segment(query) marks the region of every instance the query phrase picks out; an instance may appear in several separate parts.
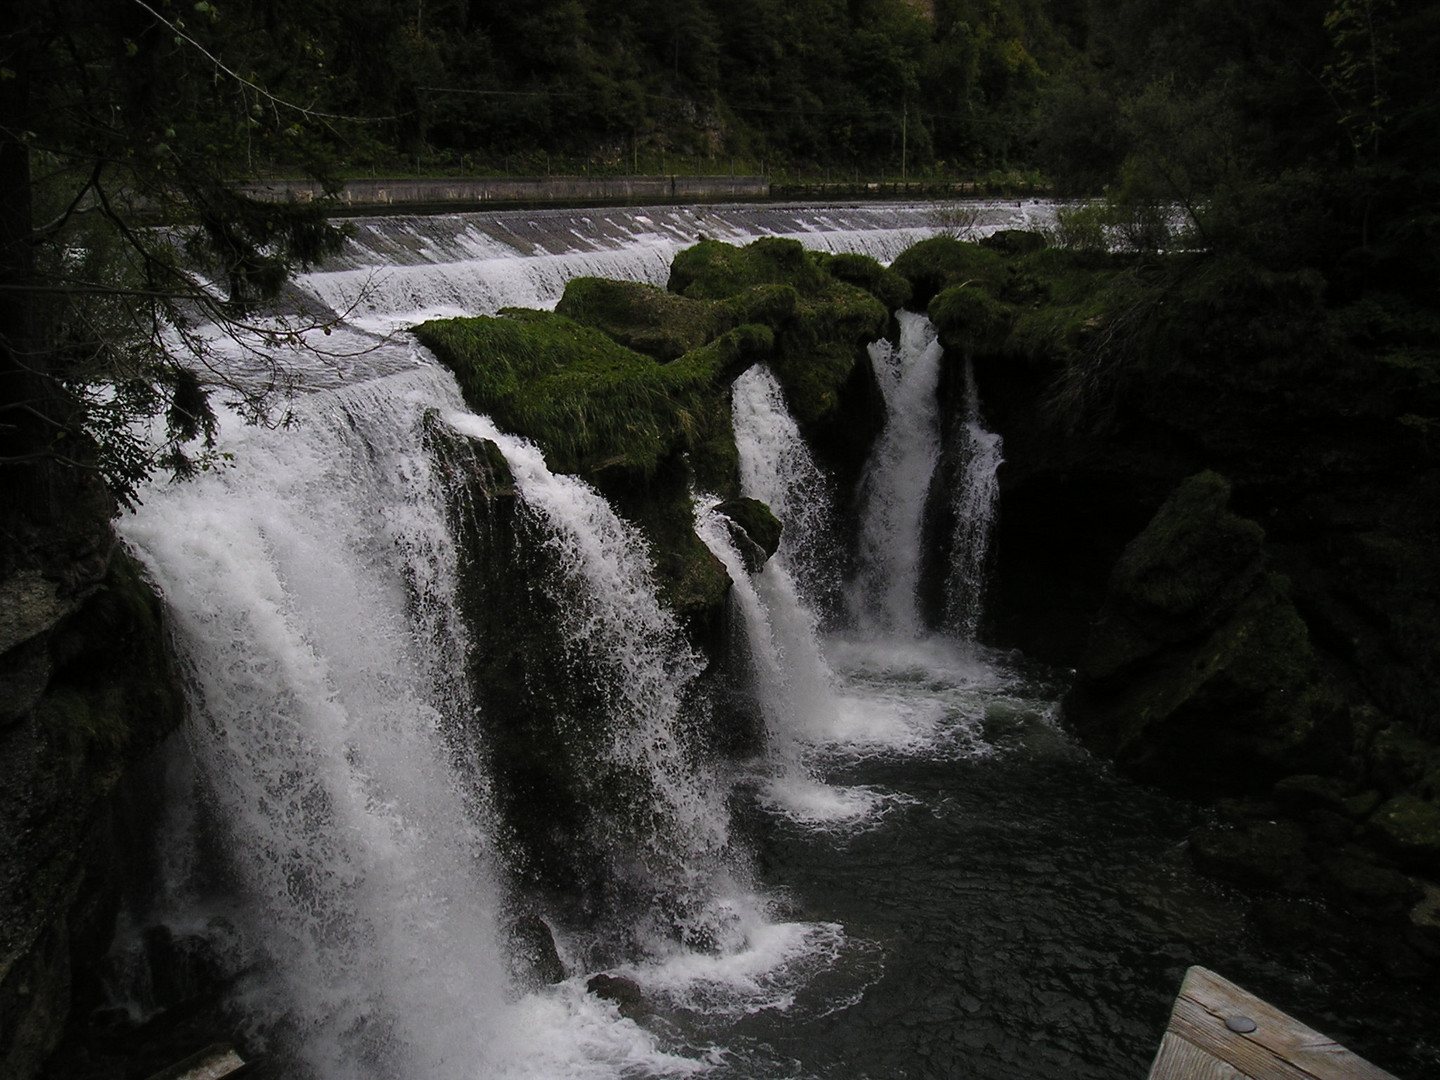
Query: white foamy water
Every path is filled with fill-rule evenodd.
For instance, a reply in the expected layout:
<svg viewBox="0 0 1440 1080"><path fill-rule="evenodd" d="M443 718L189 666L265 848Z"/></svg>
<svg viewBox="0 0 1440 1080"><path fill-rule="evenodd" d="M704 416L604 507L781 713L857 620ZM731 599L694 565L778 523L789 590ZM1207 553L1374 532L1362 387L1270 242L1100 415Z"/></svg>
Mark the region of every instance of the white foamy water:
<svg viewBox="0 0 1440 1080"><path fill-rule="evenodd" d="M490 314L506 306L554 308L568 280L578 276L599 276L664 285L675 253L705 237L739 245L764 237L789 237L816 251L867 254L887 264L908 247L944 229L950 212L945 204L735 205L582 210L517 210L418 217L399 216L357 221L355 235L340 255L298 280L302 288L361 328L380 334L430 318ZM1002 200L967 201L976 217L966 234L978 238L1000 229L1040 227L1054 217L1050 203Z"/></svg>
<svg viewBox="0 0 1440 1080"><path fill-rule="evenodd" d="M684 641L673 615L659 603L646 543L637 528L622 520L594 488L574 476L552 473L536 445L501 431L489 419L453 409L444 414L446 422L461 434L494 442L505 456L525 504L544 519L550 545L573 588L566 593L564 635L604 656L609 672L611 752L616 762L635 766L654 781L662 805L656 806L653 857L675 860L697 870L719 856L729 842L723 794L713 777L698 768L684 739L681 713L686 688L700 670L699 659Z"/></svg>
<svg viewBox="0 0 1440 1080"><path fill-rule="evenodd" d="M797 580L808 608L827 613L838 601L839 578L834 485L815 462L786 404L780 384L767 365L757 364L737 378L732 387L732 419L740 465L742 495L765 502L783 525L779 557Z"/></svg>
<svg viewBox="0 0 1440 1080"><path fill-rule="evenodd" d="M989 548L999 497L998 469L1003 460L1002 437L985 429L981 421L979 396L972 365L967 357L965 368L965 414L959 426L959 476L951 491L952 530L949 568L946 578L946 627L962 640L974 640L981 618Z"/></svg>
<svg viewBox="0 0 1440 1080"><path fill-rule="evenodd" d="M583 989L584 976L517 998L498 940L499 897L483 775L477 772L473 707L462 681L464 632L454 614L454 548L446 523L444 495L422 443L422 416L429 407L463 408L451 378L437 368L424 368L339 393L308 395L292 430L227 429L222 446L238 464L186 484L154 487L122 530L165 595L176 643L190 686L192 717L184 747L191 785L177 790L164 859L169 871L159 915L178 934L200 934L247 969L231 998L271 1053L295 1056L323 1080L412 1076L449 1080L687 1075L705 1063L664 1050L655 1037ZM716 794L686 780L663 733L651 728L616 750L648 761L671 783L667 808L684 834L719 843ZM647 684L638 696L663 702L670 689ZM188 811L205 805L209 831Z"/></svg>
<svg viewBox="0 0 1440 1080"><path fill-rule="evenodd" d="M858 626L871 631L918 637L923 628L918 595L920 580L925 503L940 454L939 416L936 396L943 353L934 328L925 316L901 310L897 317L902 331L899 346L883 340L871 346L870 357L887 406L887 424L871 455L862 484L861 517L857 570L850 597L851 614Z"/></svg>

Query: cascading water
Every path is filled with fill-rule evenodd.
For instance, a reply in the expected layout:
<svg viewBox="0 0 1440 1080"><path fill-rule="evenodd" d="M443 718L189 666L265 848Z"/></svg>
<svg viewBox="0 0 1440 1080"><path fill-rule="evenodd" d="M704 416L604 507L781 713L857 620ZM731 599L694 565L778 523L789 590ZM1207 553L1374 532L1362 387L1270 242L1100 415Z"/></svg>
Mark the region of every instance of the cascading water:
<svg viewBox="0 0 1440 1080"><path fill-rule="evenodd" d="M741 494L765 502L783 524L779 557L795 578L809 608L829 615L837 605L839 578L834 486L815 462L786 406L781 385L766 365L755 365L738 377L732 387L732 420L740 463Z"/></svg>
<svg viewBox="0 0 1440 1080"><path fill-rule="evenodd" d="M1212 965L1260 973L1325 1012L1325 964L1259 953L1242 907L1213 884L1196 881L1182 852L1191 810L1120 782L1075 748L1052 723L1059 687L1045 672L923 629L917 598L924 511L940 442L934 397L939 351L922 317L901 313L902 345L872 352L892 420L867 471L852 635L826 598L836 586L827 519L807 512L829 499L769 373L756 368L737 381L733 403L746 493L771 504L787 526L779 555L749 575L723 522L702 511L696 526L730 572L757 666L771 755L761 762L716 764L690 738L696 660L656 601L640 538L585 484L550 474L532 448L466 412L453 382L410 348L354 332L355 355L316 370L288 431L222 430L235 466L152 491L122 529L165 594L194 709L185 739L172 747L161 889L148 910L130 910L118 946L203 938L205 964L228 978L228 1018L275 1073L315 1080L651 1079L705 1074L718 1080L924 1075L1021 1080L1054 1073L1089 1080L1144 1070L1179 973L1201 948ZM455 430L499 445L536 531L562 568L568 646L591 655L609 720L596 775L635 776L639 804L608 849L578 852L576 861L611 859L629 844L628 875L669 898L660 917L637 909L631 950L608 969L635 982L651 1015L636 1022L588 991L584 931L552 919L566 978L540 989L511 973L504 926L518 900L501 833L492 721L460 672L477 649L456 599L456 554L445 481L425 445L438 413ZM376 287L365 325L386 330L447 308L553 304L566 276L586 272L657 281L665 247L709 236L798 235L807 246L891 254L927 231L920 211L878 207L524 213L366 223L341 265L305 279L314 295L342 311L371 271L399 265L403 287ZM982 524L999 441L983 433L972 399L960 445L974 515L955 505L955 550L980 551ZM955 634L973 627L974 577L953 567L946 626ZM985 228L1022 224L1027 208L998 202ZM1363 1014L1372 1031L1389 1031L1385 999Z"/></svg>
<svg viewBox="0 0 1440 1080"><path fill-rule="evenodd" d="M974 640L982 613L986 568L999 493L998 470L1003 460L1001 436L986 430L981 421L979 396L971 361L965 363L965 412L957 424L958 477L951 489L951 512L953 516L949 566L945 586L945 625L951 633L964 640Z"/></svg>
<svg viewBox="0 0 1440 1080"><path fill-rule="evenodd" d="M550 472L538 447L502 432L486 418L455 410L445 412L445 421L460 434L494 443L503 453L527 510L539 517L546 544L560 565L560 629L570 653L583 652L592 661L585 674L601 698L597 717L568 719L571 725L604 724L603 762L594 763L599 784L644 788L625 797L622 807L639 820L626 839L639 847L620 856L628 867L644 867L639 879L629 883L643 894L642 911L627 913L633 918L657 917L663 909L679 926L656 925L640 932L654 952L664 952L666 935L705 942L727 952L744 946L744 928L726 923L743 888L743 864L730 849L722 784L699 766L695 716L686 714L688 688L700 671L700 661L682 637L676 620L657 597L646 545L637 528L621 520L603 496L576 477ZM594 855L615 854L619 821L600 825L609 835L595 837ZM735 870L742 870L741 881L730 880ZM568 677L562 672L551 672L552 680Z"/></svg>
<svg viewBox="0 0 1440 1080"><path fill-rule="evenodd" d="M940 455L940 428L936 395L943 352L933 327L924 316L903 310L897 314L902 334L898 347L883 339L870 347L870 356L886 403L888 418L862 481L860 533L856 575L850 593L851 614L860 629L918 638L923 630L919 599L925 504Z"/></svg>
<svg viewBox="0 0 1440 1080"><path fill-rule="evenodd" d="M145 507L122 527L166 597L190 686L193 718L187 732L198 800L211 833L169 836L169 844L227 852L221 880L240 883L243 901L227 901L219 914L235 923L248 969L237 1003L259 1028L280 1041L303 1028L300 1054L317 1076L455 1075L460 1060L493 1060L506 1035L484 1020L499 1015L507 988L495 930L498 907L484 811L483 780L463 770L470 706L463 687L451 675L461 632L453 619L454 555L445 522L444 496L418 438L422 403L452 391L438 372L426 370L303 401L295 431L245 431L228 446L240 465L147 494ZM197 879L169 882L170 902L203 911L217 902L203 873Z"/></svg>

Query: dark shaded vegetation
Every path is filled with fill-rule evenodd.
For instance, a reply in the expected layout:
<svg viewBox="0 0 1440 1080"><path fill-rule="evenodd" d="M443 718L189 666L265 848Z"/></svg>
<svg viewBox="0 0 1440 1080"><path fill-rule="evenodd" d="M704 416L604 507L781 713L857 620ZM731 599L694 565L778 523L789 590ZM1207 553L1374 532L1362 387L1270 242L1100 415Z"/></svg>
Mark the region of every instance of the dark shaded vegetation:
<svg viewBox="0 0 1440 1080"><path fill-rule="evenodd" d="M943 237L917 245L894 263L927 303L949 355L972 358L988 423L1005 438L995 587L986 637L1077 671L1064 714L1083 740L1134 776L1215 804L1219 820L1194 835L1191 853L1205 872L1287 897L1323 897L1365 921L1370 961L1395 978L1426 980L1440 972L1440 937L1431 902L1440 870L1440 681L1440 578L1433 567L1440 519L1440 470L1428 432L1438 413L1435 341L1419 294L1404 326L1387 320L1388 347L1379 347L1371 318L1399 298L1372 285L1359 298L1337 284L1346 262L1278 269L1235 249L1163 252L1007 247L1011 254ZM1265 923L1281 935L1336 942L1356 931L1346 917L1292 922L1279 915Z"/></svg>

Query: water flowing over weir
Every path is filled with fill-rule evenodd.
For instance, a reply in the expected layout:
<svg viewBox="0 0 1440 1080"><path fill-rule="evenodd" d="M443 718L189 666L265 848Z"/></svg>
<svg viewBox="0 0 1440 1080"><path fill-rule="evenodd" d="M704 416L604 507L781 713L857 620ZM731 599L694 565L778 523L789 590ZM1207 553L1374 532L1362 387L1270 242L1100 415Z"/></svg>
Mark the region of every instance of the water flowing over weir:
<svg viewBox="0 0 1440 1080"><path fill-rule="evenodd" d="M739 245L764 236L787 236L815 250L868 254L886 263L915 242L934 234L944 213L932 205L879 205L858 207L754 206L660 207L637 210L543 210L378 219L356 222L356 237L341 256L304 279L304 287L336 312L346 312L360 326L380 330L447 315L492 313L505 306L554 307L569 279L587 274L664 285L675 253L705 237ZM1008 201L978 202L973 236L1049 219L1049 204Z"/></svg>
<svg viewBox="0 0 1440 1080"><path fill-rule="evenodd" d="M809 246L890 256L933 230L925 208L719 208L625 211L551 211L365 221L343 259L302 279L308 304L355 314L336 334L353 351L304 371L294 427L269 432L226 423L219 446L236 460L187 484L155 486L121 529L164 593L193 708L189 729L171 746L157 883L126 910L115 949L118 1000L143 1013L169 1003L145 961L163 940L225 988L224 1017L270 1074L322 1080L644 1079L704 1075L723 1080L843 1080L895 1076L1020 1080L1141 1075L1186 963L1250 972L1323 1018L1324 958L1299 968L1257 948L1233 896L1191 874L1181 846L1195 811L1115 780L1057 730L1055 675L972 640L1000 446L983 428L973 386L957 430L944 430L935 400L943 358L923 317L901 313L902 342L872 353L892 420L866 471L855 581L842 583L839 494L809 453L772 372L755 366L735 381L731 402L744 494L768 503L786 526L776 556L748 566L714 500L696 496L696 530L728 570L765 738L751 761L717 760L694 728L731 721L703 693L702 659L658 600L642 536L589 484L550 471L537 449L466 410L453 380L395 329L440 312L488 313L505 304L551 307L569 276L593 274L662 282L672 253L702 234L732 241L793 234ZM473 659L520 625L482 626L455 484L436 437L502 456L517 520L553 575L519 584L553 620L561 663L531 674L542 697L575 678L603 721L573 757L590 816L559 851L599 885L600 914L547 906L507 838L501 722ZM559 971L544 979L515 959L518 917L541 923ZM947 609L926 610L918 595L936 557L926 512L943 521ZM585 989L600 970L634 982L644 1007L625 1010ZM1025 225L1037 207L992 203L978 229ZM557 714L550 726L567 738L579 719Z"/></svg>

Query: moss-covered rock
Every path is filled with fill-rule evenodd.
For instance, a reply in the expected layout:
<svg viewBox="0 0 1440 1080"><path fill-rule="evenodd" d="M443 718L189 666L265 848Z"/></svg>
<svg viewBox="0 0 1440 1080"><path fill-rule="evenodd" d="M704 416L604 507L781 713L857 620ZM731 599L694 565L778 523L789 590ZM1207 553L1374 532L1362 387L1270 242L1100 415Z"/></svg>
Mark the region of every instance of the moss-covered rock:
<svg viewBox="0 0 1440 1080"><path fill-rule="evenodd" d="M996 300L981 285L961 284L946 289L936 295L929 304L928 314L946 349L968 355L976 351L994 351L1002 347L1015 321L1016 314L1013 308Z"/></svg>
<svg viewBox="0 0 1440 1080"><path fill-rule="evenodd" d="M730 310L724 305L687 298L646 283L583 277L569 281L555 311L579 324L600 330L621 345L665 363L705 344L734 325Z"/></svg>
<svg viewBox="0 0 1440 1080"><path fill-rule="evenodd" d="M770 362L798 422L814 434L845 412L846 389L855 385L852 377L863 358L865 346L885 334L891 310L872 293L849 283L827 269L835 264L833 257L807 252L797 241L766 238L742 248L707 240L678 254L673 264L668 289L690 299L726 300L738 320L767 324L775 332L775 353ZM840 265L862 277L870 273L862 264L845 262ZM877 288L886 288L884 274L874 280Z"/></svg>
<svg viewBox="0 0 1440 1080"><path fill-rule="evenodd" d="M765 561L772 557L778 549L782 532L782 525L766 503L750 498L736 498L721 503L714 508L730 523L748 570L753 573L758 571Z"/></svg>
<svg viewBox="0 0 1440 1080"><path fill-rule="evenodd" d="M678 253L673 262L667 286L668 291L693 299L726 299L759 285L785 285L793 287L804 297L824 292L831 280L798 241L776 238L762 238L742 248L712 240L705 240Z"/></svg>
<svg viewBox="0 0 1440 1080"><path fill-rule="evenodd" d="M1369 823L1382 847L1407 864L1433 874L1440 874L1440 805L1411 794L1399 794L1384 802L1371 817Z"/></svg>
<svg viewBox="0 0 1440 1080"><path fill-rule="evenodd" d="M981 245L946 236L936 236L913 245L892 262L891 269L910 283L912 305L923 309L941 291L964 284L995 285L1004 273L1004 262L1000 254Z"/></svg>
<svg viewBox="0 0 1440 1080"><path fill-rule="evenodd" d="M846 253L833 255L816 252L816 261L821 268L839 280L865 290L877 298L892 312L905 307L911 303L912 291L909 281L902 275L870 256Z"/></svg>
<svg viewBox="0 0 1440 1080"><path fill-rule="evenodd" d="M1414 879L1390 867L1379 865L1353 849L1323 859L1320 865L1329 885L1353 908L1358 908L1367 913L1387 913L1399 915L1421 898L1422 890Z"/></svg>
<svg viewBox="0 0 1440 1080"><path fill-rule="evenodd" d="M1243 885L1273 889L1290 893L1303 893L1312 885L1315 868L1306 851L1307 836L1297 823L1286 821L1255 821L1237 828L1205 827L1195 830L1190 836L1189 851L1197 867L1207 874Z"/></svg>
<svg viewBox="0 0 1440 1080"><path fill-rule="evenodd" d="M535 311L507 311L500 316L430 321L415 328L416 335L455 373L470 406L493 417L502 427L535 441L544 450L552 469L579 473L617 464L644 474L653 473L665 457L682 446L685 431L715 388L715 367L709 362L664 364L616 343L607 335L559 315Z"/></svg>
<svg viewBox="0 0 1440 1080"><path fill-rule="evenodd" d="M1318 669L1305 626L1287 597L1284 580L1263 570L1260 527L1228 511L1228 484L1209 472L1186 480L1121 556L1112 575L1109 592L1066 705L1066 715L1088 743L1142 775L1205 790L1238 790L1269 783L1320 752L1321 728L1335 704Z"/></svg>

